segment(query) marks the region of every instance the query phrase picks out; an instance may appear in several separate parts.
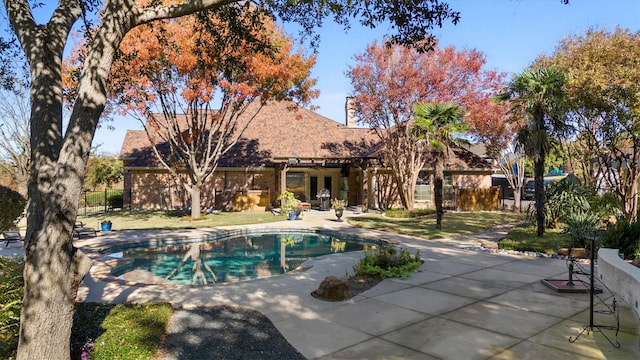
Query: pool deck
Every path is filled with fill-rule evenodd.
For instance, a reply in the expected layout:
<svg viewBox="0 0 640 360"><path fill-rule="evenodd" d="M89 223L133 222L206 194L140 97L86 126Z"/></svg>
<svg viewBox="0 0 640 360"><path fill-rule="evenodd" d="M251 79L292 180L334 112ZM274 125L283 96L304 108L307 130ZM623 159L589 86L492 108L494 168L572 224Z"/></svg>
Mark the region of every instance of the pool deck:
<svg viewBox="0 0 640 360"><path fill-rule="evenodd" d="M327 275L342 276L351 272L361 253L333 254L309 261L309 269L269 278L237 283L195 287L188 286L138 285L108 279L100 269L94 269L85 279L79 291L78 300L129 303L164 301L185 309L221 305L235 305L256 309L267 316L292 346L309 359L635 359L640 358L638 320L627 304L620 304L620 332L597 327L572 341L590 321L590 300L588 294L558 293L541 283L542 278L567 279L567 268L564 260L489 253L466 249L479 245L480 240L500 239L505 232L495 231L448 239L428 240L349 227L346 222L337 222L332 212L308 211L303 220L244 226L248 229L289 228L338 230L353 235L392 241L419 252L426 263L407 280L389 279L348 301L328 302L315 299L310 294ZM77 245L95 257L97 250L111 244L151 237L203 237L229 228L215 230L159 231L117 231L75 241ZM616 326L615 317L595 312L593 325ZM595 309L602 310L606 307L599 299L610 305L613 298L606 290L596 298ZM19 244L11 244L7 250L2 246L1 255L10 250L19 252ZM614 347L607 339L620 343L620 348ZM346 216L358 216L347 211Z"/></svg>

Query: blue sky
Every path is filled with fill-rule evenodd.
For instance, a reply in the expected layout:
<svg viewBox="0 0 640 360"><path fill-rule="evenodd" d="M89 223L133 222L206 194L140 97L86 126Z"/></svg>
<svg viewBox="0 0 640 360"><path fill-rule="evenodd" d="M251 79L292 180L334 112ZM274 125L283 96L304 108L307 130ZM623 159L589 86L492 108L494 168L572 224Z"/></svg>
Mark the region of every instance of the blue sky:
<svg viewBox="0 0 640 360"><path fill-rule="evenodd" d="M511 73L521 72L540 54L553 52L560 39L571 34L580 34L590 27L598 26L613 30L616 25L635 31L640 31L640 0L571 0L569 5L563 5L560 0L449 0L450 6L461 13L461 22L455 26L449 23L434 31L442 46L453 45L458 48L474 48L486 54L488 68ZM371 30L355 26L346 34L339 25L328 23L318 31L321 36L316 65L312 72L312 77L317 78L320 97L313 104L319 106L318 113L339 122L344 122L344 101L351 91L351 85L345 74L349 65L354 65L353 56L364 51L367 45L382 38L384 34L389 32L387 28ZM127 129L137 129L141 126L134 120L119 120L113 124L117 130L97 129L94 145L101 144L99 151L118 153ZM287 31L296 36L295 30L288 27Z"/></svg>

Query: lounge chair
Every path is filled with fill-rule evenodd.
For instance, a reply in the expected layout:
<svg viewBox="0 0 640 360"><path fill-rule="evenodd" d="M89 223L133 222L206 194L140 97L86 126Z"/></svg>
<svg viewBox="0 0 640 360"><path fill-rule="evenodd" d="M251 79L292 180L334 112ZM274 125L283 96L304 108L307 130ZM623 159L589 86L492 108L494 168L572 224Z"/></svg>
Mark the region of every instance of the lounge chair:
<svg viewBox="0 0 640 360"><path fill-rule="evenodd" d="M23 239L19 231L19 229L15 228L11 229L3 232L3 236L6 241L5 247L8 246L11 241L23 241Z"/></svg>
<svg viewBox="0 0 640 360"><path fill-rule="evenodd" d="M79 238L85 235L90 235L97 236L97 230L93 228L89 227L87 227L82 221L78 221L74 224L74 228L73 230L74 236L76 236Z"/></svg>

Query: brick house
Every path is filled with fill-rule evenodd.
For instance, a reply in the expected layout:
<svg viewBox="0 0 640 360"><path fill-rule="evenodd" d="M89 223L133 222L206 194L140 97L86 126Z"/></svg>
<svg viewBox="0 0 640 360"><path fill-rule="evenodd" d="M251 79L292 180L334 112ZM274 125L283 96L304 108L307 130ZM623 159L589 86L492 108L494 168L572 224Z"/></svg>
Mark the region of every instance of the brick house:
<svg viewBox="0 0 640 360"><path fill-rule="evenodd" d="M388 173L375 154L377 136L368 129L356 127L352 114L345 108L346 122L341 124L302 107L292 110L290 103L269 102L247 127L237 145L221 159L215 173L209 177L201 194L202 208L214 207L220 210L264 210L277 205L277 197L285 189L293 192L298 200L309 202L312 206L327 207L327 198L317 196L327 191L330 198L346 198L350 206L361 205L370 208L377 208L376 192L380 185L376 185L376 178ZM121 149L120 156L124 163L124 202L135 208L176 208L187 207L189 203L188 196L160 164L156 158L146 134L144 130L128 130ZM491 175L493 170L488 163L465 149L456 149L456 157L447 165L450 186L457 185L476 188L487 188L491 186ZM429 206L431 200L429 169L421 172L417 192L417 207Z"/></svg>

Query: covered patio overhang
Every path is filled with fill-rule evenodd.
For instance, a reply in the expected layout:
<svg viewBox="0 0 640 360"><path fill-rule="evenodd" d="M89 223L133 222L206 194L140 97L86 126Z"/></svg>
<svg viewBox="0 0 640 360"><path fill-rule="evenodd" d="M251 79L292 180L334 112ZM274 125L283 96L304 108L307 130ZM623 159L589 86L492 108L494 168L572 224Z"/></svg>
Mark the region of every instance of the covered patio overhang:
<svg viewBox="0 0 640 360"><path fill-rule="evenodd" d="M270 160L276 170L277 187L276 192L281 193L287 189L287 172L292 169L339 169L342 177L348 177L350 169L355 168L359 169L366 173L371 169L380 166L380 160L376 157L358 157L326 158L296 157L275 157ZM370 184L367 184L368 192L371 192ZM365 201L370 202L369 197Z"/></svg>

